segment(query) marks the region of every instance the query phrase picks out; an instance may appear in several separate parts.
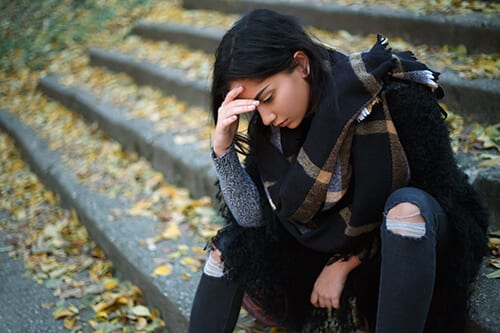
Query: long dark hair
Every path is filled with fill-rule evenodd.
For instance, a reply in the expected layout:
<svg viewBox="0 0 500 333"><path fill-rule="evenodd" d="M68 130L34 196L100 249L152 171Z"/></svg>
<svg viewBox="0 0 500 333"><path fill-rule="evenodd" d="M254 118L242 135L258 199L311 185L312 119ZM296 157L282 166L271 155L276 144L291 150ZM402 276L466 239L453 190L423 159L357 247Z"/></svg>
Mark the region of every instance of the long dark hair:
<svg viewBox="0 0 500 333"><path fill-rule="evenodd" d="M308 79L311 89L309 108L314 108L325 76L325 56L321 53L325 51L308 35L295 17L281 14L268 9L255 9L246 14L232 26L223 37L216 51L211 94L212 102L212 112L215 123L217 122L218 110L229 89L229 85L233 80L250 79L262 80L277 73L293 69L293 55L298 51L303 51L308 56L310 65L310 72ZM240 152L245 152L244 148L249 142L247 137L239 132L233 141ZM254 112L250 121L249 132L252 124L262 124L258 112Z"/></svg>

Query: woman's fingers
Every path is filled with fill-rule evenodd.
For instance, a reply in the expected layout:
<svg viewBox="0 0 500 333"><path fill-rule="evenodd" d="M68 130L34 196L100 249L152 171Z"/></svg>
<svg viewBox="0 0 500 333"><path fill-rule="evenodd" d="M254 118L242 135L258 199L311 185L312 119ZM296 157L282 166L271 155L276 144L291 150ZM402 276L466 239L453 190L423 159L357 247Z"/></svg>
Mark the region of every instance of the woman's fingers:
<svg viewBox="0 0 500 333"><path fill-rule="evenodd" d="M332 308L339 309L340 307L340 299L338 298L326 295L322 295L315 291L313 291L310 298L310 301L313 306L319 308Z"/></svg>
<svg viewBox="0 0 500 333"><path fill-rule="evenodd" d="M224 105L230 102L236 98L243 90L243 88L242 86L238 86L229 91L226 96L223 102L222 101L222 105Z"/></svg>
<svg viewBox="0 0 500 333"><path fill-rule="evenodd" d="M243 90L243 86L239 86L229 91L221 105L218 110L219 115L227 118L232 116L237 115L255 110L259 104L259 100L249 99L236 99Z"/></svg>
<svg viewBox="0 0 500 333"><path fill-rule="evenodd" d="M340 307L340 301L337 297L336 299L331 299L330 301L331 307L336 308L334 309L339 309Z"/></svg>
<svg viewBox="0 0 500 333"><path fill-rule="evenodd" d="M222 124L223 127L225 128L232 124L233 123L238 119L238 116L234 115L233 115L229 117L221 120Z"/></svg>
<svg viewBox="0 0 500 333"><path fill-rule="evenodd" d="M313 292L311 294L310 300L311 304L315 307L319 307L319 302L318 304L319 298L317 292L313 290Z"/></svg>
<svg viewBox="0 0 500 333"><path fill-rule="evenodd" d="M218 112L219 117L227 118L236 115L241 115L239 114L250 112L255 110L259 104L259 101L255 100L243 99L238 99L222 105L219 107Z"/></svg>
<svg viewBox="0 0 500 333"><path fill-rule="evenodd" d="M259 101L251 99L236 99L244 89L240 86L229 91L221 105L217 111L217 121L213 137L213 149L217 156L221 156L230 146L238 129L238 118L240 114L251 112L257 109Z"/></svg>

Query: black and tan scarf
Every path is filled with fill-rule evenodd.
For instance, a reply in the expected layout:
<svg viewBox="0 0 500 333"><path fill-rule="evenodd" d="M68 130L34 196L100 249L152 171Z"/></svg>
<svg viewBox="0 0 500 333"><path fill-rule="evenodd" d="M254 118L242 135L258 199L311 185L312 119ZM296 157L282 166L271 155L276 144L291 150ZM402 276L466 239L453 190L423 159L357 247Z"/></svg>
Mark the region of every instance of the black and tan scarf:
<svg viewBox="0 0 500 333"><path fill-rule="evenodd" d="M417 61L411 52L392 53L385 38L379 35L376 44L368 51L347 56L335 51L329 53L329 61L332 65L331 72L327 75L318 106L313 113L308 115L299 127L293 130L285 129L280 132L282 150L277 149L265 136L259 136L256 141L256 151L259 171L272 208L283 225L301 243L315 250L332 253L360 251L362 238L380 225L384 202L391 192L408 183L408 164L384 98L383 87L387 79L411 80L436 88L437 73L431 71L423 64Z"/></svg>

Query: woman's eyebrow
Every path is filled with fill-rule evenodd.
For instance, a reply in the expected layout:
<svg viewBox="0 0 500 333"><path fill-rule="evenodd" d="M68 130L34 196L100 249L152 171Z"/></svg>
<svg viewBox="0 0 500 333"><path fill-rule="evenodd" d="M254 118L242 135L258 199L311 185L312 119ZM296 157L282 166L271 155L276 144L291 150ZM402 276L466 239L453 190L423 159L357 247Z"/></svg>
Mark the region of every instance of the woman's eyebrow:
<svg viewBox="0 0 500 333"><path fill-rule="evenodd" d="M260 97L264 91L268 88L270 84L268 84L262 88L256 95L254 99L257 100L259 100Z"/></svg>

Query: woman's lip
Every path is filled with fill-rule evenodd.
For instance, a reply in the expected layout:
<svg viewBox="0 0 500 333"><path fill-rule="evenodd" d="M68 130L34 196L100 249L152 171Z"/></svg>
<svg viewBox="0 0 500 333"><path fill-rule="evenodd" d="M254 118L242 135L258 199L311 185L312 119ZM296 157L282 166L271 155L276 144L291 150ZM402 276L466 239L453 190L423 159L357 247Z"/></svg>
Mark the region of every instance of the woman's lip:
<svg viewBox="0 0 500 333"><path fill-rule="evenodd" d="M285 127L286 123L287 123L288 119L285 119L285 120L278 124L277 127Z"/></svg>

